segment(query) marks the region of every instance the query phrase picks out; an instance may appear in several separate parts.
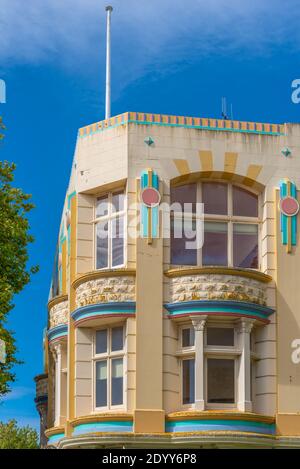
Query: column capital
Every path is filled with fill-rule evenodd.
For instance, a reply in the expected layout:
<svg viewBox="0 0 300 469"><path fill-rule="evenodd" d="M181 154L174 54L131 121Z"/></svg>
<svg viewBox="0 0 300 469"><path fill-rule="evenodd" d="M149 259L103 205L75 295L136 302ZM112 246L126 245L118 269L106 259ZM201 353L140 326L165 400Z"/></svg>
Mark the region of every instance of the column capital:
<svg viewBox="0 0 300 469"><path fill-rule="evenodd" d="M202 315L198 316L190 316L195 331L204 331L205 323L206 325L207 316L205 315Z"/></svg>
<svg viewBox="0 0 300 469"><path fill-rule="evenodd" d="M57 357L61 354L61 344L58 342L55 343L50 345L49 348L52 354L54 360L56 361Z"/></svg>
<svg viewBox="0 0 300 469"><path fill-rule="evenodd" d="M245 333L246 333L250 334L252 330L254 324L254 320L249 318L241 318L238 322L237 332L240 334Z"/></svg>

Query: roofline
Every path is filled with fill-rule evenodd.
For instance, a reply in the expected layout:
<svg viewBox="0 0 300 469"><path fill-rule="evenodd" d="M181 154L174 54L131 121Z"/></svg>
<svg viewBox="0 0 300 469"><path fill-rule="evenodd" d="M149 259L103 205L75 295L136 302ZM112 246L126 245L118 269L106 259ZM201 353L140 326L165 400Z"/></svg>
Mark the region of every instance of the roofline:
<svg viewBox="0 0 300 469"><path fill-rule="evenodd" d="M132 112L127 112L102 121L80 128L77 136L81 138L113 128L132 123L139 125L150 125L170 127L175 127L213 131L240 133L265 135L274 136L278 136L285 135L285 124L263 123L229 120L208 118L192 117L178 116L159 114Z"/></svg>

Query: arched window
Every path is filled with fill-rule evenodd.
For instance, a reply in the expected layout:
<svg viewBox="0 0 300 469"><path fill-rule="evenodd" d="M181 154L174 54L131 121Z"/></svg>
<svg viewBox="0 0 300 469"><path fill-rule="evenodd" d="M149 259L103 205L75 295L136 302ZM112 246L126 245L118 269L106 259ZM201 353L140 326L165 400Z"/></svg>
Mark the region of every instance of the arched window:
<svg viewBox="0 0 300 469"><path fill-rule="evenodd" d="M178 208L171 211L171 264L176 265L228 266L259 269L258 240L259 224L258 201L257 194L231 183L204 181L171 188L171 204ZM204 212L204 242L202 249L190 248L190 241L195 240L196 234L196 203L202 203ZM182 225L182 236L178 236L178 231Z"/></svg>

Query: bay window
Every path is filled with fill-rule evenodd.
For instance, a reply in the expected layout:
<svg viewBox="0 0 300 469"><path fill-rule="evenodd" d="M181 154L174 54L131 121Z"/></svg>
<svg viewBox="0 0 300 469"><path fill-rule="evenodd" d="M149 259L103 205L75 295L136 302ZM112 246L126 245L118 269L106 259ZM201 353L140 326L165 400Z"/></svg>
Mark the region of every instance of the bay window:
<svg viewBox="0 0 300 469"><path fill-rule="evenodd" d="M123 191L120 192L110 193L97 198L96 204L95 215L96 258L96 269L113 268L123 266L125 262L124 242L125 224L125 196Z"/></svg>
<svg viewBox="0 0 300 469"><path fill-rule="evenodd" d="M235 360L223 358L207 358L207 404L234 404L235 400Z"/></svg>
<svg viewBox="0 0 300 469"><path fill-rule="evenodd" d="M124 330L123 326L108 328L95 331L94 348L94 407L97 409L102 408L109 409L123 406L123 401L124 387L123 380L124 338Z"/></svg>
<svg viewBox="0 0 300 469"><path fill-rule="evenodd" d="M192 407L200 410L209 409L238 408L242 410L249 410L251 403L251 388L252 384L247 382L247 375L251 379L250 375L251 367L250 343L245 339L244 334L250 334L252 323L248 325L247 320L242 320L235 323L209 323L204 326L205 319L199 317L198 321L202 321L202 327L197 327L196 323L192 326L180 326L179 339L180 349L178 353L181 363L181 402L184 407ZM197 341L197 334L200 334Z"/></svg>
<svg viewBox="0 0 300 469"><path fill-rule="evenodd" d="M208 408L213 407L230 407L236 404L237 385L236 372L239 353L237 346L236 331L233 325L229 324L208 324L206 328L205 335L204 349L205 357L205 367L206 371L205 375L206 383L206 404Z"/></svg>
<svg viewBox="0 0 300 469"><path fill-rule="evenodd" d="M188 184L171 188L171 264L176 265L228 266L259 269L259 264L258 248L259 228L258 195L235 184L220 182L202 182ZM189 241L194 241L199 234L198 230L199 224L196 207L196 203L203 204L203 247L199 248L187 246Z"/></svg>
<svg viewBox="0 0 300 469"><path fill-rule="evenodd" d="M194 403L195 399L195 359L183 359L182 362L182 400L184 405Z"/></svg>

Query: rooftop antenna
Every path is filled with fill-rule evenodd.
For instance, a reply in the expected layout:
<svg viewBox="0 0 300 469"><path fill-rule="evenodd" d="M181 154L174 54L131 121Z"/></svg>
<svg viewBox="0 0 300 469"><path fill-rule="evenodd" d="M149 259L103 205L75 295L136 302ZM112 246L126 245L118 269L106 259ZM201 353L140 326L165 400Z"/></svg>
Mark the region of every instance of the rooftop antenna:
<svg viewBox="0 0 300 469"><path fill-rule="evenodd" d="M222 97L222 117L225 121L226 120L228 119L227 110L227 104L226 97Z"/></svg>
<svg viewBox="0 0 300 469"><path fill-rule="evenodd" d="M111 116L111 13L113 10L112 6L108 5L105 9L107 13L107 31L106 54L106 90L105 111L105 119L109 119Z"/></svg>

